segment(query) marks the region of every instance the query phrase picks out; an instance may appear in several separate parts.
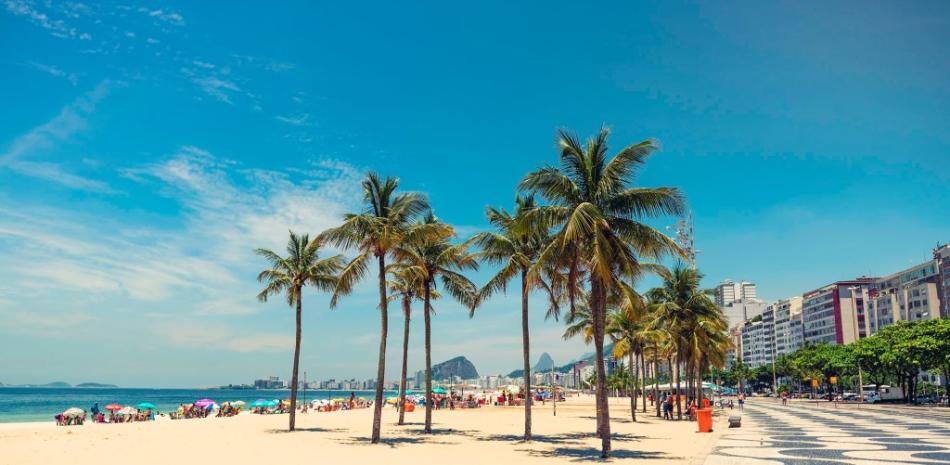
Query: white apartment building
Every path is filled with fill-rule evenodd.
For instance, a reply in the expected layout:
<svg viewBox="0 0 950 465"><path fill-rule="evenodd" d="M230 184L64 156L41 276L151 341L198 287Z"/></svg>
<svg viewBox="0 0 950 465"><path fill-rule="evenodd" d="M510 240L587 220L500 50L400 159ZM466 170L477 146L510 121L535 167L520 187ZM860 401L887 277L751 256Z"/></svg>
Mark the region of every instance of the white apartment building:
<svg viewBox="0 0 950 465"><path fill-rule="evenodd" d="M935 319L940 317L939 280L939 268L936 260L931 260L876 280L874 288L869 293L868 317L863 328L866 334L874 334L882 328L901 320L910 321L925 319Z"/></svg>
<svg viewBox="0 0 950 465"><path fill-rule="evenodd" d="M776 305L768 305L760 317L746 322L741 329L741 351L743 363L751 368L755 368L772 362L775 355L775 313Z"/></svg>
<svg viewBox="0 0 950 465"><path fill-rule="evenodd" d="M739 301L753 301L757 300L756 285L750 282L735 282L727 278L717 286L716 299L717 304L721 306L726 306Z"/></svg>
<svg viewBox="0 0 950 465"><path fill-rule="evenodd" d="M782 299L773 304L775 319L775 346L776 356L791 353L801 347L802 341L802 296L796 296L789 299Z"/></svg>

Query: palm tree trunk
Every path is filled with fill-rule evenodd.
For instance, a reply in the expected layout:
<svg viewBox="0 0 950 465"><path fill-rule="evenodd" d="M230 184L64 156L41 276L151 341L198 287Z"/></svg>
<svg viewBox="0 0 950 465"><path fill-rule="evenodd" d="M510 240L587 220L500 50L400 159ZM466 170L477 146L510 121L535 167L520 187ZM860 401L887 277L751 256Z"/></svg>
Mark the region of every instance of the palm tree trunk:
<svg viewBox="0 0 950 465"><path fill-rule="evenodd" d="M696 404L697 408L703 404L703 371L705 371L704 362L706 357L702 356L696 360Z"/></svg>
<svg viewBox="0 0 950 465"><path fill-rule="evenodd" d="M653 360L654 390L653 397L654 395L654 403L656 407L656 414L657 418L661 418L661 408L659 399L660 399L658 388L659 385L658 380L659 379L658 372L658 351L658 344L654 344Z"/></svg>
<svg viewBox="0 0 950 465"><path fill-rule="evenodd" d="M531 425L531 401L530 397L531 389L530 355L528 309L529 309L528 296L527 270L523 268L521 275L522 293L521 291L523 354L524 378L526 399L525 406L525 413L524 440L530 442L532 438Z"/></svg>
<svg viewBox="0 0 950 465"><path fill-rule="evenodd" d="M647 411L646 384L647 376L646 378L645 358L646 356L642 349L644 348L641 345L641 350L638 355L639 359L639 363L643 388L642 393L643 407L641 412L645 414Z"/></svg>
<svg viewBox="0 0 950 465"><path fill-rule="evenodd" d="M431 284L427 281L424 288L424 307L423 311L424 317L424 328L425 335L424 340L425 360L426 406L424 434L432 434L432 413L433 409L432 394L431 352L431 329L430 308Z"/></svg>
<svg viewBox="0 0 950 465"><path fill-rule="evenodd" d="M388 314L386 288L385 255L378 253L378 271L380 302L381 332L378 361L377 381L375 389L374 415L373 420L371 443L378 443L380 439L381 421L383 402L383 389L385 381L385 361L388 330Z"/></svg>
<svg viewBox="0 0 950 465"><path fill-rule="evenodd" d="M291 383L290 411L289 414L289 431L295 431L295 421L296 403L298 384L299 361L302 330L301 326L302 304L301 289L297 288L295 292L297 297L296 306L296 324L295 347Z"/></svg>
<svg viewBox="0 0 950 465"><path fill-rule="evenodd" d="M404 425L405 403L405 394L407 387L407 361L410 329L411 307L411 297L403 299L404 323L404 338L402 356L402 360L400 384L399 404L398 406L399 414L398 425Z"/></svg>
<svg viewBox="0 0 950 465"><path fill-rule="evenodd" d="M679 353L677 351L677 362L675 367L676 369L676 395L675 399L676 401L677 419L682 421L682 408L680 400L681 386L680 381L681 373L680 369L681 361Z"/></svg>
<svg viewBox="0 0 950 465"><path fill-rule="evenodd" d="M597 381L597 389L598 421L599 425L598 432L602 443L601 458L609 458L611 448L608 395L606 381L606 371L604 361L604 338L606 321L604 291L603 285L598 279L591 277L591 287L593 327L593 337L595 346Z"/></svg>
<svg viewBox="0 0 950 465"><path fill-rule="evenodd" d="M673 355L669 353L667 360L668 367L669 371L669 380L668 384L670 388L669 391L672 396L673 390L674 370L673 359ZM665 413L664 416L665 419Z"/></svg>
<svg viewBox="0 0 950 465"><path fill-rule="evenodd" d="M629 359L632 385L630 391L631 411L632 421L636 423L637 395L637 390L638 380L636 362L635 363L636 357L631 347L628 358Z"/></svg>

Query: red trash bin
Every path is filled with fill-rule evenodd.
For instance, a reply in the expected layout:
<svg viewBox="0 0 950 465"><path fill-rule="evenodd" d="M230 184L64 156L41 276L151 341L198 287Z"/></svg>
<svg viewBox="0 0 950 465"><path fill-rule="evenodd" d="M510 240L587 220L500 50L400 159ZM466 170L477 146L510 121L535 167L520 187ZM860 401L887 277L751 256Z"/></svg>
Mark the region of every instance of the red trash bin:
<svg viewBox="0 0 950 465"><path fill-rule="evenodd" d="M704 408L696 410L696 415L698 426L698 431L701 433L708 432L712 432L712 409L708 408Z"/></svg>

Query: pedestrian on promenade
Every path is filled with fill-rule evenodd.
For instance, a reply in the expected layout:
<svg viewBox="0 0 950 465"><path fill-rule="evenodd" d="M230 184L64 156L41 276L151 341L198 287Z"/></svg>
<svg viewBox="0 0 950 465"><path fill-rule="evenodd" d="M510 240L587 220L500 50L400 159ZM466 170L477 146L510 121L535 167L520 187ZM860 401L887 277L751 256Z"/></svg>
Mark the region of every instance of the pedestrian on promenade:
<svg viewBox="0 0 950 465"><path fill-rule="evenodd" d="M740 392L738 396L738 403L740 410L744 410L744 406L745 396L744 392Z"/></svg>

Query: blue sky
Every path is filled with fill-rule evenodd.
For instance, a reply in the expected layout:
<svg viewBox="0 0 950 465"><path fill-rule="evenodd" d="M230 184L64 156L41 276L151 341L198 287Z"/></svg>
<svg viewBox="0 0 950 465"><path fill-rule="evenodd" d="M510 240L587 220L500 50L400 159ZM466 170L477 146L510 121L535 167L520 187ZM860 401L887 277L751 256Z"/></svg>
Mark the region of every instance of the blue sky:
<svg viewBox="0 0 950 465"><path fill-rule="evenodd" d="M0 103L0 382L95 381L137 386L205 386L289 373L293 313L279 303L258 304L255 274L263 264L250 252L256 247L282 247L288 229L317 233L358 205L357 181L367 169L401 177L404 188L428 193L438 215L466 236L484 227L484 207L511 205L514 186L527 171L555 161L554 130L566 126L585 136L609 124L614 147L656 137L662 147L638 180L643 185L676 185L684 191L694 212L700 258L710 286L724 278L755 280L763 297L779 299L860 274L886 274L927 259L932 245L950 240L950 56L950 6L945 2L731 3L647 4L620 2L591 6L568 2L451 6L442 2L325 4L305 2L270 5L236 2L125 3L111 4L6 0L0 7ZM371 283L330 312L325 295L306 295L302 365L313 378L373 376L378 325ZM520 340L516 299L491 300L471 321L457 305L442 303L435 321L434 360L466 354L482 373L507 372L519 366ZM547 350L559 363L586 351L581 343L560 341L561 324L544 321L540 299L533 322L533 358ZM400 318L392 315L389 379L397 376ZM421 369L421 326L414 325L410 370Z"/></svg>

